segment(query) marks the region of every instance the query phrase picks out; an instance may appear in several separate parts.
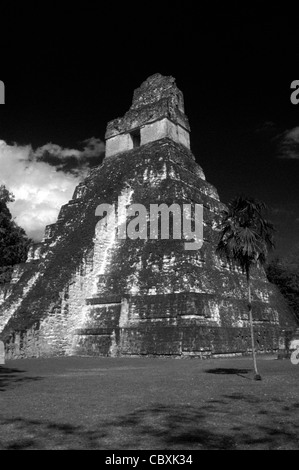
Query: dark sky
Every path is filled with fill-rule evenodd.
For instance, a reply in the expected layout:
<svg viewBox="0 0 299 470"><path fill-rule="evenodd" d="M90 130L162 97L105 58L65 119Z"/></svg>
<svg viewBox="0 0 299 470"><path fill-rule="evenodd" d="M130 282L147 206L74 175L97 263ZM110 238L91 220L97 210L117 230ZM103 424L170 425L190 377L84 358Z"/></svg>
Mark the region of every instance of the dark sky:
<svg viewBox="0 0 299 470"><path fill-rule="evenodd" d="M290 102L291 82L299 78L298 21L293 13L288 14L273 7L267 11L247 6L229 12L214 6L209 12L201 8L202 2L186 3L164 2L123 2L121 10L114 2L111 7L104 7L102 2L84 3L68 7L36 6L35 10L28 11L28 7L7 7L2 19L0 79L4 81L6 88L6 104L0 108L0 139L38 147L50 142L66 147L76 147L77 143L93 136L103 139L107 121L122 115L130 108L133 92L148 76L157 72L174 76L185 97L185 109L191 125L191 147L209 182L216 186L223 202L227 202L236 194L243 193L264 200L272 209L272 219L277 226L277 248L284 253L299 241L299 128L299 107Z"/></svg>

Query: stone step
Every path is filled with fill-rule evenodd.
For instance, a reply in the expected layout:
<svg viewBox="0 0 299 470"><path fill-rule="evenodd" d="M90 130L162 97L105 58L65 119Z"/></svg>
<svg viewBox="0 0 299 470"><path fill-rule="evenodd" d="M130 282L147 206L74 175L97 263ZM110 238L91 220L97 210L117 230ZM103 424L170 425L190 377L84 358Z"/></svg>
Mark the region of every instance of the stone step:
<svg viewBox="0 0 299 470"><path fill-rule="evenodd" d="M100 297L96 296L89 298L86 299L86 304L88 305L92 305L111 304L120 304L121 302L121 297L122 296L113 294L109 295L110 294L103 296Z"/></svg>

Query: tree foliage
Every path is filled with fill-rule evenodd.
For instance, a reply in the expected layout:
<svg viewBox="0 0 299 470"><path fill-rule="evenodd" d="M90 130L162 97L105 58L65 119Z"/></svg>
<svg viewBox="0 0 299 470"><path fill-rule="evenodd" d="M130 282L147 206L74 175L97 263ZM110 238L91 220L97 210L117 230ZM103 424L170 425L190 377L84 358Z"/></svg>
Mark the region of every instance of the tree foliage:
<svg viewBox="0 0 299 470"><path fill-rule="evenodd" d="M267 259L268 251L274 247L273 236L274 226L263 216L267 208L264 203L255 199L243 196L239 196L232 200L228 205L228 209L224 211L221 226L221 236L217 248L217 253L230 264L237 265L241 267L243 271L248 277L252 266L257 264L264 265Z"/></svg>
<svg viewBox="0 0 299 470"><path fill-rule="evenodd" d="M274 227L264 216L266 205L256 199L240 196L232 200L227 209L224 213L221 225L220 239L216 251L218 255L226 260L231 265L236 265L241 267L247 278L249 320L251 333L252 351L255 374L255 380L262 380L258 371L256 362L252 310L251 284L250 279L251 269L258 264L263 266L266 261L269 249L274 248L273 235Z"/></svg>
<svg viewBox="0 0 299 470"><path fill-rule="evenodd" d="M3 184L0 187L0 283L6 282L10 279L10 275L12 271L12 267L16 264L21 263L26 261L29 245L31 241L27 236L24 230L15 223L8 207L8 203L14 201L13 195Z"/></svg>

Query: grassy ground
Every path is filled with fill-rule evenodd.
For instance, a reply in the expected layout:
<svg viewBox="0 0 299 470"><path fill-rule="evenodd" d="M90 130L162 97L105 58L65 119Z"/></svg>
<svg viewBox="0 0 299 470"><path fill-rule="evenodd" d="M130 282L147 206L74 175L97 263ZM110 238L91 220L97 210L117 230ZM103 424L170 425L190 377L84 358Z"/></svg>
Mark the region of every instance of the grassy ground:
<svg viewBox="0 0 299 470"><path fill-rule="evenodd" d="M271 356L257 358L263 380L259 382L253 380L251 358L213 359L203 361L196 359L122 358L88 358L78 357L8 361L4 366L0 366L0 449L187 449L299 449L299 365L295 366L288 360L276 360Z"/></svg>

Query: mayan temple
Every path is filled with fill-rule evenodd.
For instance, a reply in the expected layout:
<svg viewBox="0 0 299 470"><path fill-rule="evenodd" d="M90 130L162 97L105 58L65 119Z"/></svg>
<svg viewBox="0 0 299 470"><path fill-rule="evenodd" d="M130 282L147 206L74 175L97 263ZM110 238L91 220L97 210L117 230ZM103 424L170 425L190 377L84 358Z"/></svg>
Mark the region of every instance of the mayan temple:
<svg viewBox="0 0 299 470"><path fill-rule="evenodd" d="M5 344L7 358L77 355L109 356L134 355L191 356L205 357L229 354L241 354L249 352L251 345L247 306L245 276L238 270L232 270L214 254L219 235L217 229L223 208L216 189L207 180L190 149L190 128L185 112L182 92L178 89L173 78L155 74L147 79L134 93L132 105L125 115L108 123L106 134L106 154L102 164L91 171L87 178L76 187L73 197L66 205L62 206L56 223L47 226L42 242L31 246L26 264L15 266L11 282L0 288L0 338ZM120 210L114 224L104 224L97 211L98 205L107 204L127 208L133 204L141 204L149 211L150 204L199 204L203 205L203 243L200 249L186 249L184 238L148 237L118 237L119 233L133 217ZM258 352L277 351L282 330L296 325L294 319L274 285L269 284L263 270L256 270L252 278L254 323Z"/></svg>

